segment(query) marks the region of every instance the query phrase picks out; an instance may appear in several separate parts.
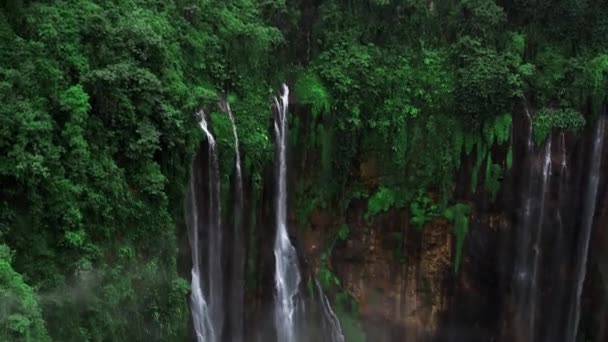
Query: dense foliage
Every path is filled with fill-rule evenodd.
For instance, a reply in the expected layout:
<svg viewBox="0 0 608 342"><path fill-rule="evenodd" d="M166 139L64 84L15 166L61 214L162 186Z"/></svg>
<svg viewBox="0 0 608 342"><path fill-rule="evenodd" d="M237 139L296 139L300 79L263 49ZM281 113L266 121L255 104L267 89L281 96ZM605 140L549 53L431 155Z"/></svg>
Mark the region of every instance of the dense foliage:
<svg viewBox="0 0 608 342"><path fill-rule="evenodd" d="M412 210L413 224L422 228L427 221L444 215L454 226L457 248L455 271L459 266L462 246L467 232L469 207L453 197L455 174L464 161L472 165L471 192L486 191L494 198L500 187L499 179L512 163L511 151L504 160L492 160L492 148L510 144L512 116L523 102L534 111L538 143L554 130L579 129L590 120L598 102L605 98L608 80L608 5L599 0L519 1L466 0L452 1L397 0L168 0L8 0L0 3L0 278L0 338L29 341L184 340L188 332L187 281L177 275L177 229L183 222L182 201L190 164L201 137L192 114L201 107L217 113L217 99L228 96L235 112L248 180L256 197L263 187L263 171L272 158L270 96L282 80L291 80L296 100L291 139L300 159L321 163L294 186L296 209L302 223L314 207L334 205L344 211L352 199L368 198L367 219L396 207ZM230 178L233 140L227 117L213 113L213 127L220 143L223 177ZM372 183L360 179L361 164L370 161L378 166ZM349 326L356 326L350 315L341 315Z"/></svg>
<svg viewBox="0 0 608 342"><path fill-rule="evenodd" d="M234 1L226 5L204 1L189 4L182 1L17 1L3 2L0 14L0 150L1 214L0 238L16 252L9 258L3 251L2 298L1 336L19 336L30 341L41 341L46 334L42 318L51 339L61 341L113 340L146 341L185 340L189 321L187 304L188 282L177 276L176 225L182 221L183 187L187 180L190 161L200 138L192 113L201 106L215 105L218 93L227 89L238 96L235 106L247 135L241 140L249 168L258 172L269 157L267 86L262 76L269 63L269 49L281 39L278 29L263 24L262 11L273 11L280 3L258 7L247 1ZM23 308L11 309L13 300ZM35 293L45 299L38 304Z"/></svg>

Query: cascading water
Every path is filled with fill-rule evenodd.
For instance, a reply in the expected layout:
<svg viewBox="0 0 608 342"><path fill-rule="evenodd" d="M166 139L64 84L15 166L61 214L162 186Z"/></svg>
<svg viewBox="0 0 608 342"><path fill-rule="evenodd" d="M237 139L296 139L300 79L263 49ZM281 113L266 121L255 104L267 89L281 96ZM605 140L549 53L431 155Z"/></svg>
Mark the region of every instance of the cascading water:
<svg viewBox="0 0 608 342"><path fill-rule="evenodd" d="M278 341L283 342L292 342L296 340L295 325L298 291L301 278L298 263L297 253L289 238L287 230L287 191L286 187L287 167L287 119L289 99L289 88L284 84L282 93L279 98L275 97L274 102L276 108L274 124L275 132L275 141L277 148L277 179L276 222L276 235L274 245L275 267L275 288L276 292L275 305L275 319Z"/></svg>
<svg viewBox="0 0 608 342"><path fill-rule="evenodd" d="M205 210L200 210L207 215L207 220L204 225L199 218L199 207L197 185L200 175L193 166L189 192L189 217L188 224L193 266L192 271L191 298L191 310L197 341L202 342L221 342L224 316L222 262L221 258L222 248L221 221L219 167L215 140L209 129L204 112L200 110L197 114L199 119L199 125L207 137L209 161L207 170L208 174L208 196ZM201 233L205 238L201 240Z"/></svg>
<svg viewBox="0 0 608 342"><path fill-rule="evenodd" d="M567 342L575 342L577 337L580 317L581 297L586 274L587 262L591 232L593 224L599 183L600 180L601 162L604 137L605 113L602 113L598 119L593 142L593 147L588 181L585 195L583 216L579 236L576 258L575 279L576 285L569 313L568 321Z"/></svg>
<svg viewBox="0 0 608 342"><path fill-rule="evenodd" d="M339 319L332 309L330 303L321 286L319 282L315 278L315 283L317 288L318 294L318 300L322 315L321 320L324 336L326 336L326 341L331 342L345 342L344 337L340 323Z"/></svg>
<svg viewBox="0 0 608 342"><path fill-rule="evenodd" d="M228 297L229 319L230 329L229 333L231 342L239 342L243 340L244 292L244 247L242 229L243 195L243 184L242 177L238 135L234 117L228 102L221 102L220 107L228 116L231 122L234 140L235 154L235 204L233 209L234 213L234 220L231 245L230 280L230 292Z"/></svg>

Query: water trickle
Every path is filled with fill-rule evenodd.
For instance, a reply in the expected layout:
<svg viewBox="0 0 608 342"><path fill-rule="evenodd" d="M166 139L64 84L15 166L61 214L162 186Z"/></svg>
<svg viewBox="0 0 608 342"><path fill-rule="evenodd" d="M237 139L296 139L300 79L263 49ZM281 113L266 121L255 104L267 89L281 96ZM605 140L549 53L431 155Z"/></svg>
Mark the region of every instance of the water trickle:
<svg viewBox="0 0 608 342"><path fill-rule="evenodd" d="M524 105L525 113L529 123L529 128L527 138L527 144L528 150L532 150L533 148L533 139L532 141L533 135L533 121L530 113L528 107L527 102L525 102Z"/></svg>
<svg viewBox="0 0 608 342"><path fill-rule="evenodd" d="M315 283L317 288L318 294L319 305L321 309L322 318L321 316L323 330L328 342L343 342L345 341L340 322L337 316L332 309L330 303L321 286L317 279L315 279Z"/></svg>
<svg viewBox="0 0 608 342"><path fill-rule="evenodd" d="M297 253L289 238L287 230L287 191L286 187L287 167L287 123L289 88L283 84L283 91L279 98L275 97L274 102L276 108L274 124L277 152L277 188L276 213L276 235L274 245L275 267L275 288L276 292L275 305L275 322L277 331L278 341L283 342L292 342L296 340L295 327L295 314L298 305L297 301L299 286L301 278L298 263Z"/></svg>
<svg viewBox="0 0 608 342"><path fill-rule="evenodd" d="M241 160L239 148L239 140L237 132L237 128L235 123L235 119L229 103L227 102L221 102L220 105L221 109L226 112L231 122L232 128L235 147L235 164L236 176L237 196L237 200L242 200L243 188L242 179L241 164Z"/></svg>
<svg viewBox="0 0 608 342"><path fill-rule="evenodd" d="M605 114L598 118L593 144L591 163L589 169L589 175L584 203L583 215L577 251L575 274L576 285L569 313L568 322L568 342L575 342L577 336L580 317L581 296L586 275L587 262L589 246L595 211L601 168L601 161L604 137Z"/></svg>

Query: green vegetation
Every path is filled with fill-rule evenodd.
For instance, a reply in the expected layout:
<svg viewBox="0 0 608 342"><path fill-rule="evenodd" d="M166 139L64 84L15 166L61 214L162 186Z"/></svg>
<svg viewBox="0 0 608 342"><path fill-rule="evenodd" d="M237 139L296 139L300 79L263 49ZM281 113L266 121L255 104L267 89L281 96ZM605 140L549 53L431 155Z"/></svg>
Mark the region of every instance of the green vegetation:
<svg viewBox="0 0 608 342"><path fill-rule="evenodd" d="M465 164L471 172L469 197L482 190L494 198L499 194L501 176L513 166L511 127L524 98L532 110L536 143L541 143L553 129L581 130L608 92L608 5L601 0L507 1L479 0L439 1L385 0L356 1L230 0L7 0L0 3L0 244L0 339L32 341L182 341L188 338L188 281L177 274L178 234L183 234L183 200L191 163L203 137L192 114L201 107L212 113L212 125L218 141L225 199L232 170L233 140L228 120L217 109L218 97L229 97L240 136L245 178L255 210L264 207L264 174L273 158L271 100L281 81L288 81L295 93L291 114L292 172L296 174L291 206L303 228L315 207L336 208L336 215L343 215L355 199L367 200L366 222L394 208L409 210L416 228L443 214L452 223L456 241L455 272L459 267L472 208L447 205L470 200L455 197L455 175ZM338 309L346 331L360 331L349 303L348 309ZM247 276L249 290L256 285L252 261ZM364 175L362 164L374 160L376 167ZM504 161L494 152L509 148Z"/></svg>
<svg viewBox="0 0 608 342"><path fill-rule="evenodd" d="M456 250L454 265L454 269L455 273L458 273L462 258L462 250L464 245L464 241L468 232L469 226L469 221L468 216L470 213L470 207L465 204L459 203L446 209L443 214L445 218L453 222L453 232L456 238L455 245L455 252Z"/></svg>
<svg viewBox="0 0 608 342"><path fill-rule="evenodd" d="M265 78L270 62L271 49L283 40L278 28L266 24L264 18L283 8L281 2L267 3L261 8L249 1L207 2L118 0L114 1L89 0L35 1L9 0L0 4L0 183L0 241L14 250L10 265L8 289L15 292L14 310L2 295L1 314L0 339L42 341L45 335L56 341L174 341L187 339L189 315L187 304L188 281L177 276L177 228L183 225L183 200L192 158L202 136L192 113L203 106L216 110L217 95L227 89L235 96L234 107L240 131L248 132L241 141L247 171L256 189L261 189L261 171L273 155L268 129L270 79ZM214 116L222 152L231 151L231 132ZM222 170L231 170L229 156L222 155ZM36 303L36 293L45 299Z"/></svg>
<svg viewBox="0 0 608 342"><path fill-rule="evenodd" d="M367 210L365 214L365 218L367 219L380 213L385 212L392 207L395 203L395 198L396 194L391 189L384 187L380 187L376 193L369 198Z"/></svg>
<svg viewBox="0 0 608 342"><path fill-rule="evenodd" d="M333 252L334 248L337 242L345 241L349 238L350 230L347 225L343 225L338 229L336 233L331 235L324 248L324 251L321 255L320 260L319 270L317 276L323 288L328 289L332 288L334 286L339 287L341 286L340 282L338 278L329 267L328 262Z"/></svg>
<svg viewBox="0 0 608 342"><path fill-rule="evenodd" d="M21 275L13 270L11 265L12 259L11 251L4 245L0 245L0 301L3 305L0 311L0 339L7 341L49 341L42 317L39 302L37 296L32 288L25 283Z"/></svg>
<svg viewBox="0 0 608 342"><path fill-rule="evenodd" d="M534 117L533 125L534 131L534 139L537 144L542 144L554 129L560 129L564 131L570 130L575 131L582 129L585 125L586 122L584 117L578 112L567 108L565 109L557 110L545 109L538 111Z"/></svg>
<svg viewBox="0 0 608 342"><path fill-rule="evenodd" d="M341 327L346 341L359 342L366 342L366 335L360 324L356 318L358 311L358 304L353 297L344 292L340 292L336 297L335 311L340 321Z"/></svg>
<svg viewBox="0 0 608 342"><path fill-rule="evenodd" d="M437 217L438 208L427 195L422 192L420 192L415 200L411 203L410 208L411 218L411 222L417 230L421 230L426 223Z"/></svg>
<svg viewBox="0 0 608 342"><path fill-rule="evenodd" d="M313 117L313 121L319 114L330 113L330 100L329 95L318 76L314 74L309 73L300 75L295 85L296 93L297 98L303 103L311 106L311 110Z"/></svg>

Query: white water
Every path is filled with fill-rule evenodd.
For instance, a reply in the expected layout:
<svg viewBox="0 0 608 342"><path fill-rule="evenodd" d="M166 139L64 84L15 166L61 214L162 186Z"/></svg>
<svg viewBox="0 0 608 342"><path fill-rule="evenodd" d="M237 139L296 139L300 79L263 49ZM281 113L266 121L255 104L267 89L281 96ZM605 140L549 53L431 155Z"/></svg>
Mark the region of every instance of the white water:
<svg viewBox="0 0 608 342"><path fill-rule="evenodd" d="M235 181L236 185L235 194L234 217L232 249L231 268L231 274L229 302L230 318L230 340L233 342L239 342L243 340L244 292L244 247L242 233L243 190L243 185L241 167L241 161L239 147L239 142L235 120L229 102L220 102L220 108L227 113L232 125L235 153Z"/></svg>
<svg viewBox="0 0 608 342"><path fill-rule="evenodd" d="M213 339L214 334L209 317L208 307L202 291L200 280L200 266L201 260L199 252L200 251L199 240L199 222L195 186L194 167L190 181L189 198L190 228L189 237L192 254L191 289L191 309L194 328L198 342L209 341Z"/></svg>
<svg viewBox="0 0 608 342"><path fill-rule="evenodd" d="M215 140L208 128L207 121L204 119L200 121L201 127L207 136L209 143L209 212L208 239L208 272L207 277L209 284L209 305L210 317L215 335L216 341L222 341L221 337L224 321L224 310L222 257L223 252L222 245L221 211L220 202L220 179L218 158Z"/></svg>
<svg viewBox="0 0 608 342"><path fill-rule="evenodd" d="M601 114L598 120L594 138L591 164L589 170L590 174L588 180L584 205L583 217L578 244L575 273L576 285L574 296L570 310L568 322L568 342L575 342L577 336L580 317L581 296L586 275L588 253L597 195L600 177L602 151L603 147L605 115Z"/></svg>
<svg viewBox="0 0 608 342"><path fill-rule="evenodd" d="M235 120L234 116L231 110L230 104L228 102L224 102L221 106L228 116L231 122L234 140L235 146L235 166L236 174L237 192L237 196L242 200L243 190L242 178L241 165L241 160L239 148L239 142Z"/></svg>
<svg viewBox="0 0 608 342"><path fill-rule="evenodd" d="M209 130L204 112L200 110L197 114L200 126L207 138L209 157L208 169L209 177L209 194L207 206L208 221L202 224L199 215L199 206L197 196L198 192L196 188L196 171L197 167L193 164L189 193L189 213L190 217L189 224L189 234L192 256L191 310L196 337L198 342L215 342L219 340L219 336L223 322L222 302L222 278L218 271L220 264L220 247L221 237L219 229L220 225L219 204L219 173L217 159L215 139ZM205 241L201 241L200 235L202 231L207 233ZM206 270L206 278L201 269ZM201 250L205 253L204 257L201 256ZM203 284L208 284L206 288Z"/></svg>
<svg viewBox="0 0 608 342"><path fill-rule="evenodd" d="M287 167L287 121L289 88L283 84L283 91L280 98L274 97L276 110L274 124L278 159L277 178L276 225L276 234L274 246L275 266L275 288L276 292L275 305L275 319L278 341L283 342L296 342L295 325L295 316L297 305L298 288L301 280L296 251L289 238L287 231L287 191L286 187Z"/></svg>
<svg viewBox="0 0 608 342"><path fill-rule="evenodd" d="M318 292L319 301L319 305L321 308L322 318L322 322L324 330L328 336L329 342L343 342L345 341L340 322L337 316L332 309L329 301L327 297L323 291L321 286L319 282L315 278L315 282Z"/></svg>

